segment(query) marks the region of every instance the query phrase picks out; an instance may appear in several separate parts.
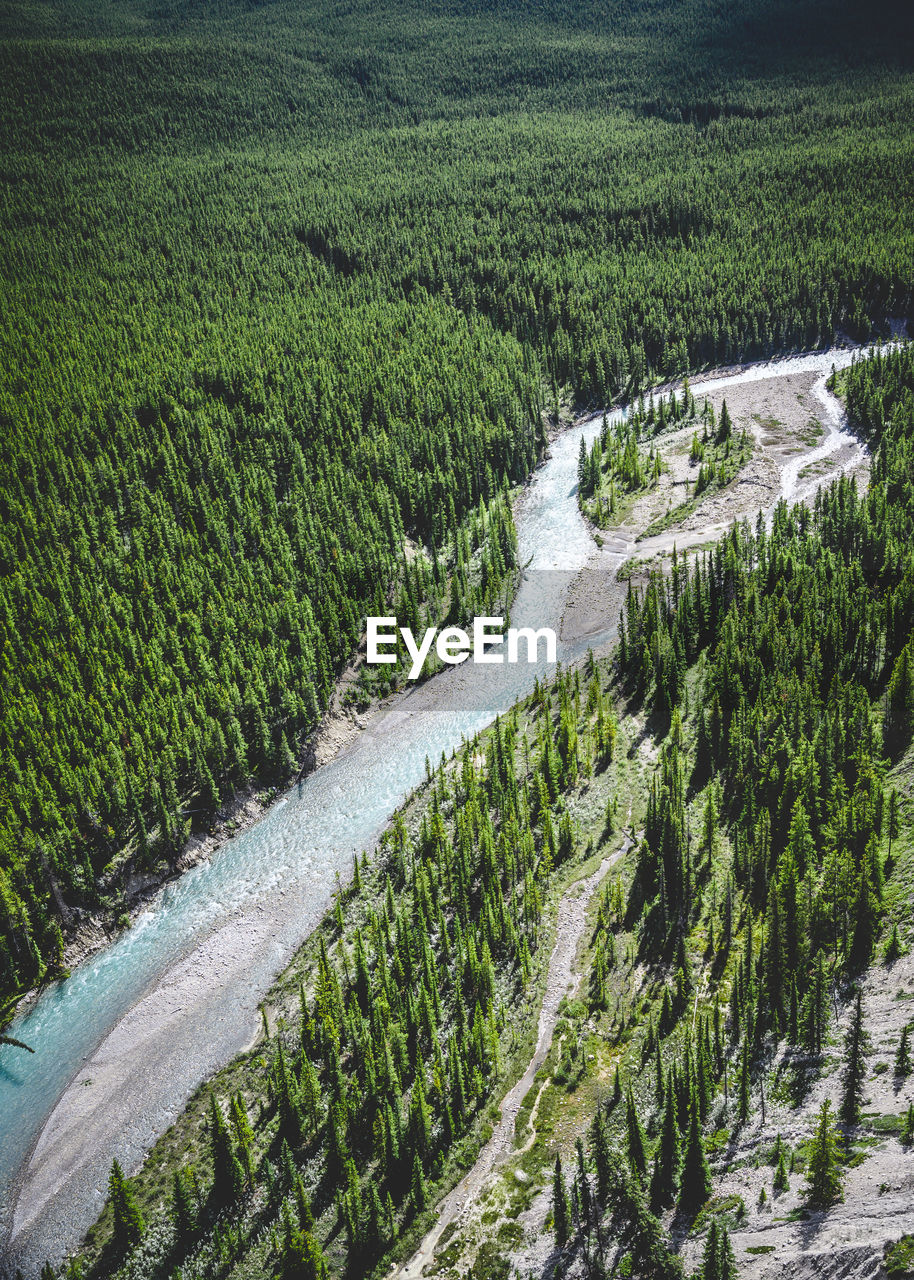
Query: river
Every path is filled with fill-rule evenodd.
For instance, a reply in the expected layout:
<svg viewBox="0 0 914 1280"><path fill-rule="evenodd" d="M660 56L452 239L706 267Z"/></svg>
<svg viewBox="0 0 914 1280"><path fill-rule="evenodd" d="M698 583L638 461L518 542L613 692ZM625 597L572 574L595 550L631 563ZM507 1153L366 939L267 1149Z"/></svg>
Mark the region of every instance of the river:
<svg viewBox="0 0 914 1280"><path fill-rule="evenodd" d="M338 874L347 875L355 852L372 846L393 810L424 777L426 760L448 753L531 690L542 664L476 667L466 662L399 696L368 718L368 726L343 753L285 794L255 825L160 892L123 936L48 989L16 1019L9 1033L35 1047L35 1056L11 1049L0 1050L0 1229L5 1266L35 1272L46 1257L57 1260L76 1244L104 1204L108 1168L114 1156L133 1169L201 1081L251 1041L257 1030L259 1000L330 902ZM599 414L562 433L519 501L517 519L520 558L526 569L512 613L512 625L559 628L569 584L595 550L576 504L576 469L580 438L593 441L601 426ZM825 373L850 362L850 351L834 350L754 365L700 384L702 390L796 373ZM828 435L821 449L833 450L849 440L838 406L826 395ZM559 657L566 662L611 640L610 619L606 631L578 644L561 643Z"/></svg>

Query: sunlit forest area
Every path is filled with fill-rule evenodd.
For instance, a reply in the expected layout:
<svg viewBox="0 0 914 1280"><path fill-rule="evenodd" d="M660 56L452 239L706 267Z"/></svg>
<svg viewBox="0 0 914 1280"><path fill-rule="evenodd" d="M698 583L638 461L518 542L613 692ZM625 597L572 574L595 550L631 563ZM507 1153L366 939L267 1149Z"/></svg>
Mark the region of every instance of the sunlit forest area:
<svg viewBox="0 0 914 1280"><path fill-rule="evenodd" d="M65 926L75 909L121 908L124 872L172 861L189 830L246 780L281 781L293 771L368 614L403 586L407 535L435 557L479 507L530 473L560 404L603 404L690 369L830 342L837 329L863 339L911 307L911 12L887 5L681 0L677 3L506 4L138 3L123 3L3 4L0 61L2 316L0 320L2 741L0 859L0 995L13 995L61 967Z"/></svg>
<svg viewBox="0 0 914 1280"><path fill-rule="evenodd" d="M864 496L844 477L819 493L813 509L779 503L771 529L741 521L721 543L631 589L615 656L561 674L440 765L391 822L373 859L357 863L354 877L271 993L271 1015L256 1043L204 1086L130 1181L113 1165L106 1209L65 1276L204 1279L276 1275L291 1280L388 1275L434 1223L437 1204L491 1134L502 1090L529 1054L559 895L590 869L601 889L582 944L583 987L562 1003L547 1069L528 1090L512 1154L514 1199L484 1205L489 1247L466 1275L731 1280L738 1274L729 1232L746 1227L749 1167L768 1198L793 1195L811 1247L816 1215L833 1208L856 1169L890 1138L901 1177L914 1141L914 1105L896 1096L912 1076L910 1006L890 1044L896 1098L888 1114L870 1108L873 1024L857 984L872 966L884 974L908 952L912 851L897 784L910 807L910 762L893 776L914 732L914 559L911 554L914 347L862 362L833 381L875 454L872 490ZM511 1252L526 1236L515 1222L549 1183L548 1264L531 1272L512 1269ZM743 1155L767 1102L794 1131ZM640 715L648 717L659 749L647 778L633 763ZM445 1236L430 1275L461 1276ZM862 1229L880 1245L893 1224L872 1211ZM835 1083L840 1105L810 1105L821 1080ZM720 1194L720 1182L736 1169L745 1196ZM693 1235L701 1268L690 1273L681 1255ZM842 1274L850 1250L819 1274ZM638 842L623 838L626 812ZM600 858L619 849L614 870Z"/></svg>

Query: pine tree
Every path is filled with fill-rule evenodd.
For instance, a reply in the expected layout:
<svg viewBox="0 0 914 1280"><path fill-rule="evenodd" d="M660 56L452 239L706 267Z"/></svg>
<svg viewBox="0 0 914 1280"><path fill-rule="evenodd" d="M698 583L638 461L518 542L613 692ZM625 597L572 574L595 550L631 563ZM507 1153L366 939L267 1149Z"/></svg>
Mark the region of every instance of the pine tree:
<svg viewBox="0 0 914 1280"><path fill-rule="evenodd" d="M736 1280L737 1270L734 1253L727 1228L721 1224L719 1228L718 1261L718 1269L717 1274L718 1280Z"/></svg>
<svg viewBox="0 0 914 1280"><path fill-rule="evenodd" d="M196 1208L192 1194L189 1176L187 1171L183 1169L175 1169L173 1176L172 1185L171 1212L177 1239L182 1240L186 1239L193 1230L196 1219Z"/></svg>
<svg viewBox="0 0 914 1280"><path fill-rule="evenodd" d="M702 1258L702 1265L700 1275L700 1280L720 1280L720 1248L718 1223L716 1218L712 1218L709 1229Z"/></svg>
<svg viewBox="0 0 914 1280"><path fill-rule="evenodd" d="M653 1212L674 1205L678 1189L681 1160L681 1142L676 1116L675 1094L672 1087L667 1087L660 1137L655 1154L650 1191L650 1204Z"/></svg>
<svg viewBox="0 0 914 1280"><path fill-rule="evenodd" d="M751 1083L750 1070L749 1046L748 1039L744 1041L741 1057L740 1066L738 1103L738 1119L741 1124L747 1123L749 1117L751 1101L750 1087Z"/></svg>
<svg viewBox="0 0 914 1280"><path fill-rule="evenodd" d="M226 1121L213 1093L210 1093L210 1139L213 1168L213 1181L212 1192L214 1200L218 1203L227 1203L237 1198L241 1193L244 1183L244 1172L234 1150Z"/></svg>
<svg viewBox="0 0 914 1280"><path fill-rule="evenodd" d="M600 1111L598 1110L593 1122L591 1132L593 1161L596 1178L596 1196L599 1204L605 1205L609 1194L611 1174L611 1158L606 1126Z"/></svg>
<svg viewBox="0 0 914 1280"><path fill-rule="evenodd" d="M711 1193L711 1178L702 1138L697 1102L694 1097L690 1109L690 1121L683 1162L680 1192L678 1204L681 1211L689 1215L695 1214L706 1203Z"/></svg>
<svg viewBox="0 0 914 1280"><path fill-rule="evenodd" d="M909 1045L909 1036L910 1028L909 1024L904 1024L902 1030L894 1062L894 1073L896 1077L904 1079L911 1074L912 1066Z"/></svg>
<svg viewBox="0 0 914 1280"><path fill-rule="evenodd" d="M118 1161L114 1159L109 1176L108 1189L113 1221L112 1243L116 1256L122 1256L139 1243L145 1229L145 1223L131 1186L124 1176Z"/></svg>
<svg viewBox="0 0 914 1280"><path fill-rule="evenodd" d="M418 1214L426 1207L428 1198L427 1189L423 1168L418 1155L415 1155L413 1163L411 1185L411 1194L414 1211Z"/></svg>
<svg viewBox="0 0 914 1280"><path fill-rule="evenodd" d="M831 1103L827 1098L822 1104L815 1132L810 1147L807 1169L807 1183L806 1192L807 1202L811 1207L826 1208L841 1198L842 1180L840 1169L839 1140L831 1118Z"/></svg>
<svg viewBox="0 0 914 1280"><path fill-rule="evenodd" d="M862 1001L862 992L858 989L850 1024L845 1037L845 1059L842 1077L842 1099L838 1116L844 1124L850 1127L857 1125L860 1121L865 1075L865 1060L869 1039L865 1029Z"/></svg>
<svg viewBox="0 0 914 1280"><path fill-rule="evenodd" d="M553 1191L552 1200L554 1235L557 1247L562 1249L571 1237L571 1212L562 1167L560 1155L556 1155L553 1179Z"/></svg>
<svg viewBox="0 0 914 1280"><path fill-rule="evenodd" d="M779 1150L776 1169L773 1181L773 1187L775 1191L786 1192L789 1188L789 1182L785 1152L782 1144Z"/></svg>
<svg viewBox="0 0 914 1280"><path fill-rule="evenodd" d="M630 1085L626 1095L626 1124L628 1161L633 1174L640 1179L643 1183L647 1175L647 1159L645 1135L638 1114Z"/></svg>

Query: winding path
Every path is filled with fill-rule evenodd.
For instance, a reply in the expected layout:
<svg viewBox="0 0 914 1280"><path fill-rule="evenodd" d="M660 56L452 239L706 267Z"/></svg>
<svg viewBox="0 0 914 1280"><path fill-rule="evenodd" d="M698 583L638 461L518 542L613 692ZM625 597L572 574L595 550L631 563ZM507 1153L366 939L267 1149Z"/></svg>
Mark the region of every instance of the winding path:
<svg viewBox="0 0 914 1280"><path fill-rule="evenodd" d="M521 1148L515 1148L515 1124L522 1105L549 1050L562 998L576 990L581 976L574 973L574 962L584 929L590 900L612 864L632 846L632 836L628 836L620 851L605 859L595 873L571 886L559 904L557 924L557 940L549 964L545 994L540 1013L536 1049L522 1077L503 1098L500 1119L492 1135L463 1179L441 1200L437 1221L409 1260L391 1271L389 1280L419 1280L432 1261L445 1230L465 1216L498 1163L514 1153L527 1149L535 1138L533 1122L546 1081L540 1086L530 1118L530 1135ZM848 429L846 417L839 401L827 391L827 373L815 382L811 391L824 410L826 438L814 448L780 464L780 500L801 501L816 491L823 478L801 485L802 473L846 447L850 456L841 470L853 470L865 455L865 446ZM637 543L635 531L619 527L605 531L602 559L623 562L632 554L647 556L718 540L730 526L725 520L684 535L675 529ZM693 388L702 395L745 379L738 375L693 383ZM782 367L783 374L803 371ZM770 521L774 503L765 514ZM777 365L768 376L777 376Z"/></svg>
<svg viewBox="0 0 914 1280"><path fill-rule="evenodd" d="M582 976L574 971L578 949L587 926L588 909L595 893L611 867L632 847L633 837L627 835L620 849L605 858L591 875L572 884L560 901L556 924L556 942L549 961L544 998L540 1011L536 1047L523 1075L508 1092L500 1104L500 1118L491 1137L466 1175L441 1201L437 1221L409 1260L391 1272L391 1280L419 1280L425 1267L430 1264L444 1231L464 1214L486 1184L494 1168L513 1152L516 1121L524 1100L533 1086L536 1074L549 1052L561 1002L577 990Z"/></svg>

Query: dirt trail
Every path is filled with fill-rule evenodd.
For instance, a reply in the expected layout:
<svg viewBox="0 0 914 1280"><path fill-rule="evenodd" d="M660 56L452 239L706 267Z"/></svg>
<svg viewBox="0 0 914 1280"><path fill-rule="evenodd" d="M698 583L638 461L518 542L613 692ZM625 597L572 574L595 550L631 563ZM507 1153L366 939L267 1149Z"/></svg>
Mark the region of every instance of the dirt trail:
<svg viewBox="0 0 914 1280"><path fill-rule="evenodd" d="M491 1137L466 1175L440 1203L437 1221L410 1259L390 1273L390 1280L417 1280L432 1261L437 1247L446 1229L464 1215L487 1183L494 1167L514 1151L516 1120L524 1100L534 1084L536 1074L548 1055L562 999L577 990L581 975L574 972L579 944L586 930L588 909L594 894L609 870L632 846L633 838L627 835L620 849L603 859L598 869L589 876L572 884L560 902L557 915L556 942L549 962L544 999L540 1010L536 1049L523 1075L504 1097L500 1107L501 1115Z"/></svg>

